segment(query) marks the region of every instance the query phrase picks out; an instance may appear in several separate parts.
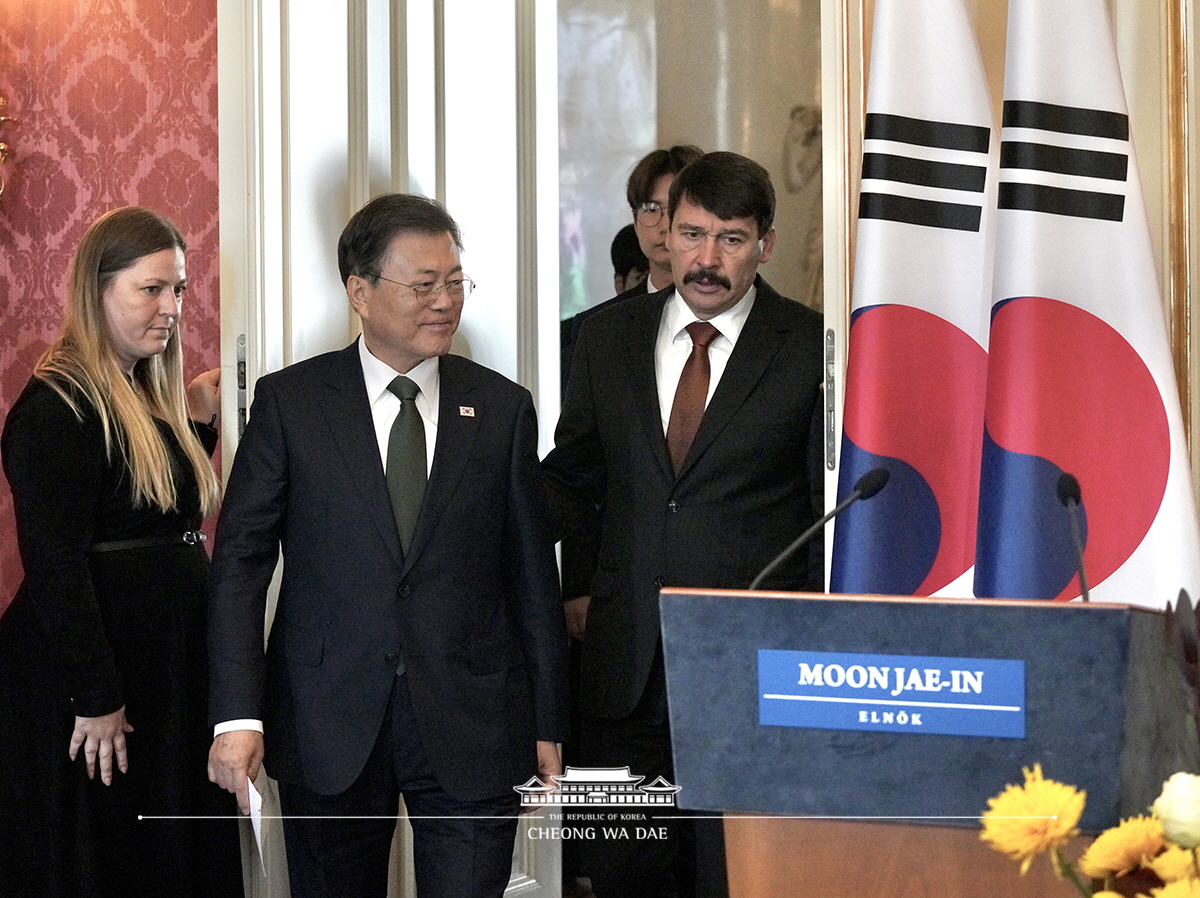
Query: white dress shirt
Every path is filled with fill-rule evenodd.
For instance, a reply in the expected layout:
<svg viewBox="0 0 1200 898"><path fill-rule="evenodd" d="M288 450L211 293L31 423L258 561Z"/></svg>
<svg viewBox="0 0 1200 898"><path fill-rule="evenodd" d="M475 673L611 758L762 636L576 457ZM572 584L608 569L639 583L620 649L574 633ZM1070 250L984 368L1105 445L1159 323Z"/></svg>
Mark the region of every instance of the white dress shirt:
<svg viewBox="0 0 1200 898"><path fill-rule="evenodd" d="M401 400L387 388L398 374L403 374L415 383L419 390L415 403L423 421L426 447L427 476L432 466L438 423L438 408L440 392L440 376L439 359L434 357L423 360L408 372L398 372L371 354L363 340L359 339L359 352L377 440L382 462L386 471L387 451L391 428L400 409Z"/></svg>
<svg viewBox="0 0 1200 898"><path fill-rule="evenodd" d="M662 285L656 284L652 273L648 274L646 282L647 286L647 293L654 293L659 292L673 285L673 281L669 280Z"/></svg>
<svg viewBox="0 0 1200 898"><path fill-rule="evenodd" d="M661 319L655 352L655 369L663 431L666 434L675 394L683 368L692 350L692 340L685 327L699 320L676 291L671 296L665 305ZM710 377L705 406L711 400L756 297L756 287L752 284L746 294L731 308L709 320L720 333L709 345Z"/></svg>

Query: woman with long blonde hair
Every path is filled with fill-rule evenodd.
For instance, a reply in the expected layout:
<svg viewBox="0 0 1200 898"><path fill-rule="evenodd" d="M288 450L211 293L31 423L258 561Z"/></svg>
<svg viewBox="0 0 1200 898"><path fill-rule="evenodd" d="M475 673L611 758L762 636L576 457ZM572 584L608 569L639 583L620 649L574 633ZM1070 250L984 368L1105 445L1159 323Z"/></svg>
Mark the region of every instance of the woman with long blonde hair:
<svg viewBox="0 0 1200 898"><path fill-rule="evenodd" d="M0 895L241 895L240 852L228 796L206 781L205 760L210 734L206 718L205 587L209 563L199 525L217 503L218 486L209 457L217 442L219 372L205 372L185 389L179 323L186 280L184 239L170 222L141 207L124 207L104 215L88 228L74 255L62 331L35 366L33 376L8 415L0 441L4 470L12 489L24 579L0 626L0 845Z"/></svg>

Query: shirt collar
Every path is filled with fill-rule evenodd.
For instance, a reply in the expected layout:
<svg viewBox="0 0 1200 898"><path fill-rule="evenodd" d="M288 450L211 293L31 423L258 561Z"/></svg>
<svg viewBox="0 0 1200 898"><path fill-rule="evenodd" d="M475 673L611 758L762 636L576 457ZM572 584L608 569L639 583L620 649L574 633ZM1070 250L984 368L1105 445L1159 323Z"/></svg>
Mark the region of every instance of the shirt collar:
<svg viewBox="0 0 1200 898"><path fill-rule="evenodd" d="M733 307L708 320L731 344L735 345L756 298L756 286L752 283L747 292ZM664 311L667 330L671 340L678 338L686 326L699 320L681 297L677 289L670 294Z"/></svg>
<svg viewBox="0 0 1200 898"><path fill-rule="evenodd" d="M647 277L646 284L648 293L654 293L659 292L673 285L673 281L669 279L666 284L660 286L655 284L652 272Z"/></svg>
<svg viewBox="0 0 1200 898"><path fill-rule="evenodd" d="M373 355L367 348L364 340L360 337L358 342L360 361L362 366L368 398L372 406L388 391L388 386L399 373ZM412 369L404 374L414 382L431 405L435 402L439 371L438 356L423 360Z"/></svg>

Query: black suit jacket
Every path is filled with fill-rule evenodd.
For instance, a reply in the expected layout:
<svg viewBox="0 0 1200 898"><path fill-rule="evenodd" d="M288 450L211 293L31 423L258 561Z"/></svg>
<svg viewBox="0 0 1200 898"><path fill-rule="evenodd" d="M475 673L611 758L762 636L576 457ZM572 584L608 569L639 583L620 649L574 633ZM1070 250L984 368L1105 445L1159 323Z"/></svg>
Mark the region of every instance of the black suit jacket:
<svg viewBox="0 0 1200 898"><path fill-rule="evenodd" d="M588 594L595 572L599 546L601 509L597 507L584 519L580 517L575 528L563 537L561 551L562 594L564 599L571 599ZM585 310L561 322L561 392L565 398L574 350L582 324L592 316L627 299L646 295L648 291L648 278L620 294Z"/></svg>
<svg viewBox="0 0 1200 898"><path fill-rule="evenodd" d="M408 556L400 550L356 344L263 377L233 466L217 531L210 591L210 653L212 676L210 715L214 723L241 717L264 720L267 769L276 777L324 794L339 794L357 778L380 731L399 657L403 655L420 737L437 779L447 792L468 801L503 794L535 772L535 741L563 738L565 636L553 554L537 470L535 416L529 391L466 359L445 355L440 361L439 423L433 465ZM265 594L281 546L284 564L279 600L266 652L262 642Z"/></svg>
<svg viewBox="0 0 1200 898"><path fill-rule="evenodd" d="M571 317L560 322L560 378L561 390L564 397L569 378L574 349L582 325L588 318L626 299L647 294L649 290L648 278L618 295L582 311Z"/></svg>
<svg viewBox="0 0 1200 898"><path fill-rule="evenodd" d="M662 310L671 290L623 302L590 318L581 329L553 451L543 462L560 534L584 517L589 503L603 502L604 515L598 571L593 579L582 664L582 700L585 713L614 719L632 712L645 688L659 639L658 590L665 585L744 589L762 567L817 518L823 503L821 453L822 318L817 313L780 296L759 277L756 300L678 476L673 474L666 450L655 378L654 353ZM766 586L775 588L822 589L819 548L784 565Z"/></svg>

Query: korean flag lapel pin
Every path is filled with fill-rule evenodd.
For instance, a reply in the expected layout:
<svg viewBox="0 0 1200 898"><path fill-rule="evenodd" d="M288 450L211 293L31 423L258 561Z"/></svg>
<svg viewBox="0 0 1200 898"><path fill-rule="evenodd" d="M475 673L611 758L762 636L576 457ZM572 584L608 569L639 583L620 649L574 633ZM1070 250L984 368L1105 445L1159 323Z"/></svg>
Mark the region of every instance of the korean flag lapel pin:
<svg viewBox="0 0 1200 898"><path fill-rule="evenodd" d="M475 415L475 408L472 406L459 406L459 412L460 416L473 418Z"/></svg>

